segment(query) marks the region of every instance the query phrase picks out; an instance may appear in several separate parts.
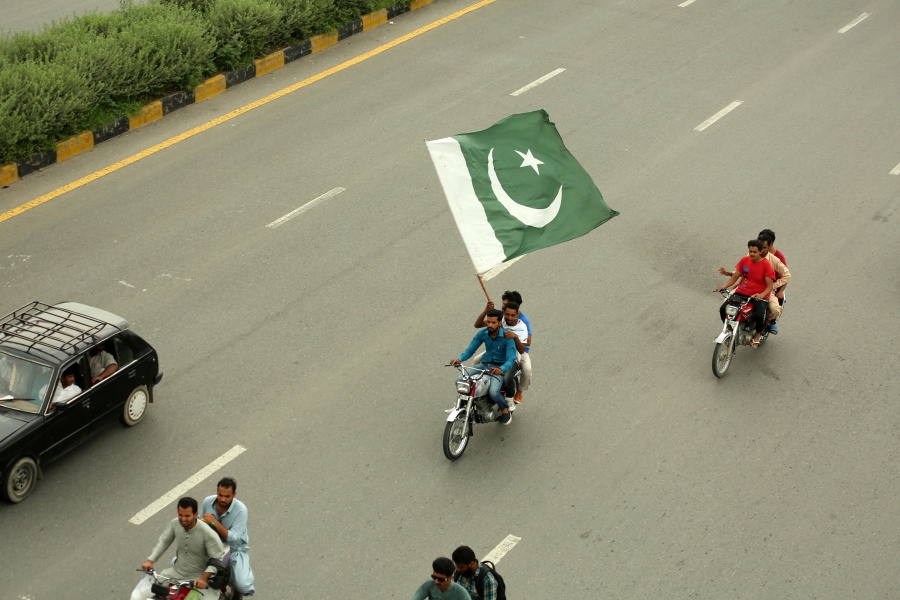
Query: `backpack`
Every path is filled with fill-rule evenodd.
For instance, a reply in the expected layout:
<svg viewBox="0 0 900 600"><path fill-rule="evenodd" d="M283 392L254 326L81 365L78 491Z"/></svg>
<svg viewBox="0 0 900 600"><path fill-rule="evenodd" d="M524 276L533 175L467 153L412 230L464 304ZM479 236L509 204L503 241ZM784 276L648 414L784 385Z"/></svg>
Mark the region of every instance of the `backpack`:
<svg viewBox="0 0 900 600"><path fill-rule="evenodd" d="M506 589L504 579L497 573L494 562L489 561L484 561L480 563L482 568L479 575L475 580L476 593L479 599L484 599L484 582L488 572L492 574L497 582L497 600L506 600ZM461 576L458 572L453 579L458 582Z"/></svg>
<svg viewBox="0 0 900 600"><path fill-rule="evenodd" d="M208 578L207 583L208 587L217 590L224 590L230 581L231 577L231 570L229 565L227 565L221 560L214 558L209 558L207 562L207 566L215 567L216 571L212 576Z"/></svg>

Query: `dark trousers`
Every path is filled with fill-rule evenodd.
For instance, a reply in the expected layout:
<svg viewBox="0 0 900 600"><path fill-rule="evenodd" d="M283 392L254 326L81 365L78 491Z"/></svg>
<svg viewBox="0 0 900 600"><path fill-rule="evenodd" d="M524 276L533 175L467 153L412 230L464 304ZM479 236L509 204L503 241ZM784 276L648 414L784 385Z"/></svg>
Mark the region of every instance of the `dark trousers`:
<svg viewBox="0 0 900 600"><path fill-rule="evenodd" d="M767 301L763 300L753 300L753 318L755 322L755 331L760 334L765 327L766 319L766 313ZM720 306L720 316L723 323L726 318L725 308L729 303L738 306L749 298L741 294L735 293Z"/></svg>

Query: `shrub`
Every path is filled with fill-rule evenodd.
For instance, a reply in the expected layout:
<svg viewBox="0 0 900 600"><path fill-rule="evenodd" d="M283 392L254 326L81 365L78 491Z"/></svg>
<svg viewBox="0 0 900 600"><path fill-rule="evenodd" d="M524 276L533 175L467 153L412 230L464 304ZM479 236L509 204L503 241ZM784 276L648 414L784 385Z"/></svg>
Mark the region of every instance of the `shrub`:
<svg viewBox="0 0 900 600"><path fill-rule="evenodd" d="M281 23L279 37L282 42L294 42L309 38L315 35L330 31L333 27L332 23L335 12L334 0L273 0L284 10L284 16Z"/></svg>
<svg viewBox="0 0 900 600"><path fill-rule="evenodd" d="M206 14L218 42L216 54L217 64L223 69L233 69L246 64L263 53L264 49L271 45L279 29L284 13L280 6L268 0L213 0Z"/></svg>
<svg viewBox="0 0 900 600"><path fill-rule="evenodd" d="M44 25L39 32L18 32L9 37L0 38L0 55L10 62L34 61L39 62L55 62L60 54L77 41L107 36L110 30L119 29L115 23L121 21L120 16L116 13L106 15L88 14L73 20L65 20Z"/></svg>
<svg viewBox="0 0 900 600"><path fill-rule="evenodd" d="M336 12L334 25L339 26L345 23L350 22L362 15L371 11L373 3L369 0L338 0L335 3Z"/></svg>
<svg viewBox="0 0 900 600"><path fill-rule="evenodd" d="M122 87L114 91L114 95L120 97L133 97L159 94L173 87L189 89L200 83L208 73L214 69L213 59L216 47L216 40L208 23L197 13L188 9L157 4L136 5L123 12L125 22L115 39L121 49L123 64L115 68L122 72Z"/></svg>
<svg viewBox="0 0 900 600"><path fill-rule="evenodd" d="M171 4L186 8L192 9L198 12L202 13L206 12L209 6L212 2L212 0L160 0L161 3L167 4Z"/></svg>
<svg viewBox="0 0 900 600"><path fill-rule="evenodd" d="M3 64L0 74L0 165L29 156L39 149L51 149L56 142L81 131L83 123L97 101L96 95L84 79L65 65L36 63L32 61Z"/></svg>
<svg viewBox="0 0 900 600"><path fill-rule="evenodd" d="M36 33L24 32L0 39L0 63L2 70L0 155L6 160L25 157L87 127L101 126L138 101L160 95L174 88L189 88L199 83L214 67L212 60L217 45L209 27L197 12L171 5L150 4L134 6L106 15L93 14L48 25Z"/></svg>
<svg viewBox="0 0 900 600"><path fill-rule="evenodd" d="M94 14L46 26L39 34L25 32L0 40L0 56L11 62L31 61L48 64L61 64L83 75L99 96L108 96L113 99L140 97L161 93L173 87L192 87L214 68L213 61L216 43L209 26L198 13L172 5L150 4L133 6L107 15Z"/></svg>

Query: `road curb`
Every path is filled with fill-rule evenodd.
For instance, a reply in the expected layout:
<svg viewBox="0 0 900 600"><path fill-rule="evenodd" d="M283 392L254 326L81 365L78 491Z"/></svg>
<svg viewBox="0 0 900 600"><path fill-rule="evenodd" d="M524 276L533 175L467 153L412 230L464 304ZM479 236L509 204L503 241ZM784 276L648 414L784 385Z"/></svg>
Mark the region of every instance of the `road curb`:
<svg viewBox="0 0 900 600"><path fill-rule="evenodd" d="M382 24L397 16L430 4L435 0L408 0L390 7L367 14L328 33L313 37L254 61L249 65L211 77L191 90L178 92L144 106L136 115L121 117L108 126L92 131L87 131L57 143L54 149L37 153L28 158L0 166L0 186L4 187L27 175L56 163L66 160L105 141L153 122L181 108L212 98L234 86L269 73L305 56L322 51L344 39Z"/></svg>

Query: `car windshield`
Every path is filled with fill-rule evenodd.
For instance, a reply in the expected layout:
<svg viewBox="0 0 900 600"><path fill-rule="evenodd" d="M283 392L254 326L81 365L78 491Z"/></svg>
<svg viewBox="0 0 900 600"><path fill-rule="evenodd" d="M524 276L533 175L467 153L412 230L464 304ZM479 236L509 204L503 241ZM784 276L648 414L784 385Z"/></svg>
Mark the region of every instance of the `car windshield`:
<svg viewBox="0 0 900 600"><path fill-rule="evenodd" d="M0 352L0 405L32 413L38 413L47 390L52 374L52 368Z"/></svg>

